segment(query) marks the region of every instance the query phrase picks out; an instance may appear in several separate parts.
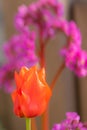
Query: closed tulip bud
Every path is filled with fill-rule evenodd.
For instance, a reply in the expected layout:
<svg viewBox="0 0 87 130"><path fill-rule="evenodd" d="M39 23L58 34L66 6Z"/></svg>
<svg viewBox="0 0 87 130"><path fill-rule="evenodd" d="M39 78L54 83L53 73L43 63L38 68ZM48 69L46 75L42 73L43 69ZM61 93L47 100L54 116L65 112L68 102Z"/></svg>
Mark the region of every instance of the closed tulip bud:
<svg viewBox="0 0 87 130"><path fill-rule="evenodd" d="M17 88L16 89L12 94L12 98L14 105L14 112L17 116L22 117L33 117L41 115L46 109L51 96L51 90L47 83L46 84L45 77L45 72L44 68L43 68L39 70L37 70L39 69L35 66L29 69L25 67L22 67L19 73L19 75L16 71L15 74L15 79Z"/></svg>

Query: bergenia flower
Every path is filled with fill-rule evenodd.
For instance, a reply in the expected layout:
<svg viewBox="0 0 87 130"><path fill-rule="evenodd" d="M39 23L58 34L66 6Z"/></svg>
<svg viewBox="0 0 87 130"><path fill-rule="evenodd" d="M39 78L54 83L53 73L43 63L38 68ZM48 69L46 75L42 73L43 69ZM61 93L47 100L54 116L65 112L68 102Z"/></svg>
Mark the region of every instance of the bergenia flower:
<svg viewBox="0 0 87 130"><path fill-rule="evenodd" d="M60 28L64 33L67 37L67 45L66 45L62 48L60 52L64 59L66 67L73 71L76 75L80 77L85 76L87 75L87 52L81 49L81 45L82 41L81 34L79 29L76 25L75 22L71 21L70 22L64 21L63 22L59 21L57 23L56 21L55 27L59 28L58 29ZM62 25L64 26L61 26Z"/></svg>
<svg viewBox="0 0 87 130"><path fill-rule="evenodd" d="M87 52L83 50L80 51L79 50L76 56L77 62L76 60L76 65L75 70L74 70L76 74L80 77L83 76L87 76Z"/></svg>
<svg viewBox="0 0 87 130"><path fill-rule="evenodd" d="M17 29L18 30L22 31L27 30L28 30L28 29L30 26L31 25L35 27L36 29L37 30L42 32L42 34L41 34L43 38L47 38L52 36L54 33L53 25L55 20L61 19L63 13L62 13L63 11L62 4L61 4L56 0L40 0L37 2L35 2L28 6L28 7L24 5L20 6L18 9L18 11L15 18L15 25Z"/></svg>
<svg viewBox="0 0 87 130"><path fill-rule="evenodd" d="M14 70L19 70L22 66L26 65L28 68L36 64L37 64L38 60L38 59L35 53L35 38L34 33L24 32L17 35L14 35L9 41L4 44L4 51L6 60L5 61L1 67L0 68L0 87L4 88L6 92L11 92L14 87L13 83L14 77L13 79L14 75Z"/></svg>
<svg viewBox="0 0 87 130"><path fill-rule="evenodd" d="M76 61L77 63L76 59L77 61L76 56L78 52L79 49L80 51L80 48L76 48L78 47L73 44L70 45L70 47L69 45L67 49L66 47L61 49L61 54L64 58L66 67L67 67L71 70L74 70L75 69Z"/></svg>
<svg viewBox="0 0 87 130"><path fill-rule="evenodd" d="M85 125L83 125L85 124L80 121L80 116L75 112L69 112L67 113L66 114L66 119L59 124L54 124L54 125L52 129L53 130L87 130L87 126Z"/></svg>
<svg viewBox="0 0 87 130"><path fill-rule="evenodd" d="M4 47L4 52L8 63L10 62L14 62L14 58L16 62L16 66L20 68L21 67L24 65L28 66L26 67L30 67L34 65L35 65L36 61L37 63L37 58L35 54L35 35L34 33L30 33L29 31L27 32L21 33L17 35L14 35L9 41L4 44L3 49Z"/></svg>
<svg viewBox="0 0 87 130"><path fill-rule="evenodd" d="M17 86L13 93L12 94L12 98L14 105L14 111L17 116L22 117L33 117L41 115L46 109L51 96L51 90L47 83L46 84L45 77L45 72L44 68L43 68L39 70L37 70L39 69L35 66L29 69L25 67L22 67L19 73L19 75L16 71L15 74L16 86Z"/></svg>
<svg viewBox="0 0 87 130"><path fill-rule="evenodd" d="M70 40L69 41L70 43L68 44L72 44L72 43L76 45L77 46L81 46L82 40L80 29L79 29L74 21L70 21L68 26L69 36L68 36Z"/></svg>
<svg viewBox="0 0 87 130"><path fill-rule="evenodd" d="M80 77L85 76L87 75L87 52L78 47L73 44L71 44L68 48L64 48L61 50L61 54L64 58L65 63L66 67L73 71L74 71L75 74Z"/></svg>
<svg viewBox="0 0 87 130"><path fill-rule="evenodd" d="M64 34L65 34L66 37L70 36L69 35L69 22L66 20L60 19L58 19L54 21L53 27L56 31L56 34L59 30L60 31Z"/></svg>

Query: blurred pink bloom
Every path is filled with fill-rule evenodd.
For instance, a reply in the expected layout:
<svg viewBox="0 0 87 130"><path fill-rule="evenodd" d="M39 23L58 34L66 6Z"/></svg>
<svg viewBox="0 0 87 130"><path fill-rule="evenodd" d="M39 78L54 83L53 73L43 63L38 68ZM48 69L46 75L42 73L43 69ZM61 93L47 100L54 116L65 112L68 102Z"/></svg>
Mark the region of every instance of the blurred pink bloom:
<svg viewBox="0 0 87 130"><path fill-rule="evenodd" d="M62 31L68 38L69 34L69 22L65 20L60 20L62 19L58 20L55 20L53 26L56 30L59 30Z"/></svg>
<svg viewBox="0 0 87 130"><path fill-rule="evenodd" d="M66 119L62 121L62 122L58 124L54 124L53 128L51 129L54 130L87 130L87 126L85 126L83 122L80 121L80 116L75 112L67 112L66 115Z"/></svg>
<svg viewBox="0 0 87 130"><path fill-rule="evenodd" d="M17 30L24 31L24 30L28 30L29 26L30 25L34 26L36 29L37 30L42 32L42 34L41 34L43 38L47 38L52 36L54 33L53 25L55 20L57 20L61 18L63 14L63 8L62 4L61 4L56 0L40 0L37 2L35 2L28 6L28 7L24 5L20 6L16 15L15 19L14 23L15 21L15 25L17 29Z"/></svg>
<svg viewBox="0 0 87 130"><path fill-rule="evenodd" d="M5 57L6 59L4 63L0 68L0 87L1 87L7 91L8 92L12 91L12 90L14 87L13 82L14 72L15 70L19 70L22 66L27 66L28 68L36 64L37 64L38 60L38 59L35 53L35 36L34 32L30 33L31 32L24 32L26 33L21 33L17 35L14 35L9 41L5 43L3 47L4 49Z"/></svg>
<svg viewBox="0 0 87 130"><path fill-rule="evenodd" d="M70 21L69 24L69 32L70 42L78 45L79 46L81 46L82 41L81 32L80 34L80 29L77 27L75 22L74 21Z"/></svg>
<svg viewBox="0 0 87 130"><path fill-rule="evenodd" d="M67 48L65 48L61 50L61 54L64 58L66 67L67 67L71 70L74 71L75 74L80 77L82 76L86 76L87 74L87 52L83 50L81 50L81 48L76 46L73 44L72 44Z"/></svg>

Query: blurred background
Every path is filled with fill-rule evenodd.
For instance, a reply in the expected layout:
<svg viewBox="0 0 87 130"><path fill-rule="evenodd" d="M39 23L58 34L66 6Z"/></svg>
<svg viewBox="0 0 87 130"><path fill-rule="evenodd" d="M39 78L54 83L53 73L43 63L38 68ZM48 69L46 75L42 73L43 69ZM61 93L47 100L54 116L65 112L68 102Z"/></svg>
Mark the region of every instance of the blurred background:
<svg viewBox="0 0 87 130"><path fill-rule="evenodd" d="M52 128L53 124L59 122L65 118L65 113L68 111L75 111L79 113L82 121L87 121L87 77L78 79L74 74L67 69L65 69L59 79L59 80L56 85L55 89L53 93L53 96L50 103L49 113L50 117L50 128ZM22 4L28 4L35 0L9 0L0 0L0 63L2 63L4 59L3 58L1 44L2 46L3 42L10 38L13 33L14 35L15 30L13 26L13 18L17 9L18 6ZM64 10L65 16L63 16L67 19L74 19L78 25L82 33L83 41L82 39L83 44L82 45L83 49L87 50L87 0L58 0L60 1L64 4L65 12ZM11 99L9 94L4 93L1 89L0 91L0 120L2 124L6 130L24 130L25 128L25 123L24 119L20 119L16 117L13 113L13 108ZM47 77L48 83L50 82L58 67L59 65L60 67L61 58L57 56L58 50L61 46L61 43L64 43L65 39L64 40L62 34L58 34L58 35L55 40L50 43L47 47L46 53L47 69ZM38 124L40 123L38 117L37 120ZM38 129L39 130L40 130L39 126ZM50 59L49 57L50 55Z"/></svg>

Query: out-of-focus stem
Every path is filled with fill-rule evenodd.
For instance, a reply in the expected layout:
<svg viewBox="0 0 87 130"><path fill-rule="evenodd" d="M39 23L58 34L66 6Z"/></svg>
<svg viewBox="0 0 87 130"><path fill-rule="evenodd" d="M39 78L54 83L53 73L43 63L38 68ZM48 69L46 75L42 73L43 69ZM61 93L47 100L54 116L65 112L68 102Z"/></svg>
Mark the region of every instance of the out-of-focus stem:
<svg viewBox="0 0 87 130"><path fill-rule="evenodd" d="M54 78L50 86L52 90L53 90L57 80L58 80L58 79L60 75L64 69L65 68L65 64L63 62L61 66L60 67L59 69L58 67L58 70L55 76L54 77Z"/></svg>
<svg viewBox="0 0 87 130"><path fill-rule="evenodd" d="M39 52L40 60L40 64L41 68L45 67L45 44L42 37L42 31L40 31L40 42L39 40L40 46L40 54Z"/></svg>
<svg viewBox="0 0 87 130"><path fill-rule="evenodd" d="M43 114L42 117L42 130L49 130L49 115L48 106L46 110Z"/></svg>
<svg viewBox="0 0 87 130"><path fill-rule="evenodd" d="M45 69L45 45L47 43L44 43L44 40L42 35L42 31L40 31L40 56L39 54L40 58L40 65L42 69L44 67ZM48 111L48 107L46 111L45 111L41 117L42 119L42 130L49 130L49 122Z"/></svg>
<svg viewBox="0 0 87 130"><path fill-rule="evenodd" d="M45 59L44 56L45 58L44 54L45 48L44 50L44 46L45 45L41 44L40 57L40 64L41 68L45 67Z"/></svg>
<svg viewBox="0 0 87 130"><path fill-rule="evenodd" d="M36 122L35 118L32 118L31 121L31 129L33 130L37 130Z"/></svg>

